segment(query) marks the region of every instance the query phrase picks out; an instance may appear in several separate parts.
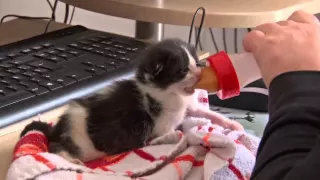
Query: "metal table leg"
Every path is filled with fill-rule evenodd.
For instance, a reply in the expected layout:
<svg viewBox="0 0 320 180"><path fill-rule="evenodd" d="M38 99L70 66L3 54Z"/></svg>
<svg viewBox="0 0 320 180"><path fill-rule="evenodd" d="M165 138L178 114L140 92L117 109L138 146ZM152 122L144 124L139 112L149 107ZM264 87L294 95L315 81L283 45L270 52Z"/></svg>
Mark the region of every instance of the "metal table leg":
<svg viewBox="0 0 320 180"><path fill-rule="evenodd" d="M136 21L135 30L135 38L143 40L152 41L158 41L162 40L164 33L164 25L161 23L155 23L139 21Z"/></svg>

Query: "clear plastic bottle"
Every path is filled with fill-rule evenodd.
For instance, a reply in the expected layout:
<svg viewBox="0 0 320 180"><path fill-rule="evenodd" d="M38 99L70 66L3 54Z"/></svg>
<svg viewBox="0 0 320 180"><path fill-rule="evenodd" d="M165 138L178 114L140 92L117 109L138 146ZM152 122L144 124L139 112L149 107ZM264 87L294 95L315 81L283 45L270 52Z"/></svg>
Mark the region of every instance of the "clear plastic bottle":
<svg viewBox="0 0 320 180"><path fill-rule="evenodd" d="M257 65L253 55L249 53L229 54L229 55L223 51L218 53L211 56L207 59L207 66L203 68L201 78L201 80L196 84L195 88L204 89L210 93L217 92L218 97L221 99L225 99L240 95L240 88L245 86L252 82L261 78L260 70Z"/></svg>

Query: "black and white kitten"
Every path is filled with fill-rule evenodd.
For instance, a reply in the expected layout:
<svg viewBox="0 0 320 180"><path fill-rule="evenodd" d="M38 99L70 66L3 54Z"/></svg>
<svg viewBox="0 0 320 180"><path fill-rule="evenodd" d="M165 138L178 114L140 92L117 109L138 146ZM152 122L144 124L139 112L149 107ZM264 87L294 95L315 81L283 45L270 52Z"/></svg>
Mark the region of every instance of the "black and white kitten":
<svg viewBox="0 0 320 180"><path fill-rule="evenodd" d="M78 99L70 102L69 108L60 118L56 125L51 128L39 122L34 122L26 127L21 135L24 135L28 130L37 129L41 126L46 135L48 136L50 145L50 151L60 155L73 162L84 161L89 161L100 157L106 154L117 154L134 149L143 147L147 140L172 132L180 125L186 115L200 116L214 120L225 127L232 129L242 129L241 125L233 121L229 120L214 112L194 106L194 100L192 95L194 91L193 87L200 77L201 69L196 66L196 62L197 56L195 48L180 40L176 39L168 39L160 42L149 47L140 58L140 63L137 68L135 78L128 80L124 80L116 82L97 93L84 99Z"/></svg>

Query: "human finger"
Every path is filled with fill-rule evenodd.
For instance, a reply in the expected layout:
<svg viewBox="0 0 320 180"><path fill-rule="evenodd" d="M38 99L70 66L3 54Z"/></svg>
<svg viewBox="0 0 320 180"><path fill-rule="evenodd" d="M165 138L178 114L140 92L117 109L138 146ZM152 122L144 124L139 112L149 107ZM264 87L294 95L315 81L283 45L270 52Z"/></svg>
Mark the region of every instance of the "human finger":
<svg viewBox="0 0 320 180"><path fill-rule="evenodd" d="M292 20L296 22L304 23L315 24L319 24L319 20L313 15L299 10L300 11L295 11L288 19L288 20Z"/></svg>
<svg viewBox="0 0 320 180"><path fill-rule="evenodd" d="M250 52L252 52L256 50L263 41L265 34L263 32L254 29L244 37L242 43L245 51Z"/></svg>
<svg viewBox="0 0 320 180"><path fill-rule="evenodd" d="M260 31L267 35L272 33L278 30L281 26L279 24L275 23L266 23L261 25L260 25L255 28L254 30Z"/></svg>

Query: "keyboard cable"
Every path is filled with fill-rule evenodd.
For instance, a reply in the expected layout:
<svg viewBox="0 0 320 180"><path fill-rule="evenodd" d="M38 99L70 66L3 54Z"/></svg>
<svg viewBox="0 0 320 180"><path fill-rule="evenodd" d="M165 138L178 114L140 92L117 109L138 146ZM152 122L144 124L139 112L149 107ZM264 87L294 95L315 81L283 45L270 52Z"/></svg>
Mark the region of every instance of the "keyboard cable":
<svg viewBox="0 0 320 180"><path fill-rule="evenodd" d="M202 14L200 23L199 27L198 29L197 27L198 31L195 31L196 40L195 41L195 48L198 49L198 45L200 41L200 36L204 21L206 13L205 8L203 7L199 7L195 12L194 14L191 22L189 34L188 43L191 44L191 39L193 32L195 19L197 16L200 10L201 12L202 10ZM199 60L196 61L197 65L200 65Z"/></svg>

